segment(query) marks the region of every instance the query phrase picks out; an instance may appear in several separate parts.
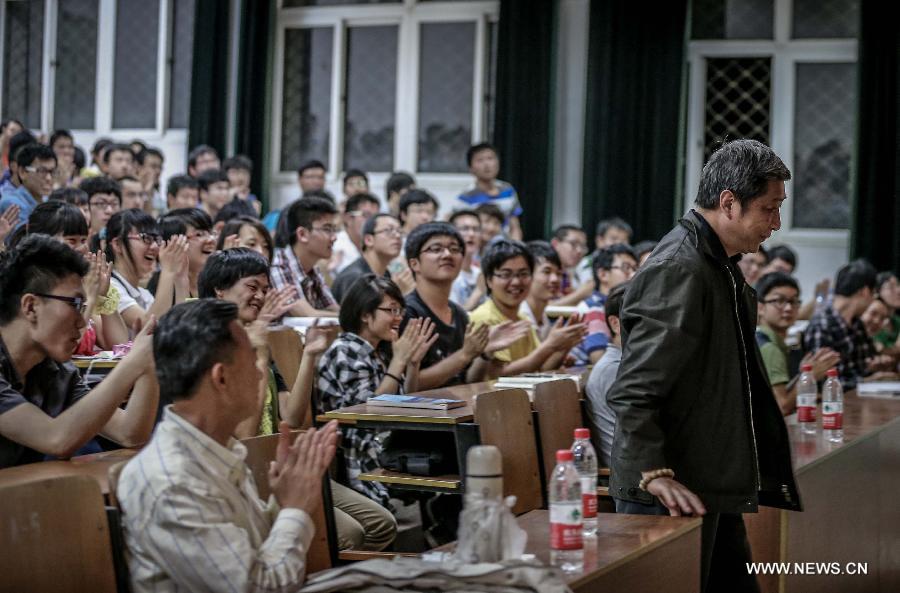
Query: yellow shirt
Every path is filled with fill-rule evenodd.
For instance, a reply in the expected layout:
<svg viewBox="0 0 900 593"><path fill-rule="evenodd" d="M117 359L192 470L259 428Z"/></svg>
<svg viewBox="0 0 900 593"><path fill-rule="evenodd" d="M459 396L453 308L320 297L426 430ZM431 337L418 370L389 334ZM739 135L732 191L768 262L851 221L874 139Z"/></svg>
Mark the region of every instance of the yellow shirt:
<svg viewBox="0 0 900 593"><path fill-rule="evenodd" d="M507 349L495 352L492 356L502 362L511 362L526 357L537 348L540 344L535 328L532 326L529 332L514 343ZM469 317L471 322L479 322L494 326L507 321L513 321L501 312L494 303L493 299L489 298L472 312ZM521 313L517 313L517 320L531 321Z"/></svg>

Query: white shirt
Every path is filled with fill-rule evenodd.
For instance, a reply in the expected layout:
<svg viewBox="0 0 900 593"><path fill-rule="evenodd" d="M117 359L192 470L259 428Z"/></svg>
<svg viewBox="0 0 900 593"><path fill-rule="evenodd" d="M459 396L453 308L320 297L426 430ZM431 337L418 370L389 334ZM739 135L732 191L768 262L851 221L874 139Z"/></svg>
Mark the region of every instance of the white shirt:
<svg viewBox="0 0 900 593"><path fill-rule="evenodd" d="M122 470L117 492L123 512L123 527L133 591L137 593L189 591L265 592L296 591L304 582L307 552L314 534L313 521L307 513L298 509L278 509L273 500L267 505L260 500L253 478L245 462L246 448L233 438L225 448L174 412L169 405L149 444Z"/></svg>
<svg viewBox="0 0 900 593"><path fill-rule="evenodd" d="M519 314L525 316L534 326L541 341L545 340L553 324L546 313L546 311L543 312L541 322L539 323L527 300L520 303Z"/></svg>
<svg viewBox="0 0 900 593"><path fill-rule="evenodd" d="M332 269L332 274L334 277L359 258L361 255L360 251L350 238L346 230L342 230L337 235L332 248L332 261L334 265Z"/></svg>
<svg viewBox="0 0 900 593"><path fill-rule="evenodd" d="M451 291L449 298L464 308L466 302L477 287L478 279L481 272L479 267L472 266L469 271L461 269L459 274L452 284ZM478 304L484 301L483 297Z"/></svg>
<svg viewBox="0 0 900 593"><path fill-rule="evenodd" d="M121 274L114 272L109 283L116 288L120 295L120 298L117 310L120 314L132 306L137 305L146 311L154 304L154 297L152 293L145 288L139 286L134 288Z"/></svg>

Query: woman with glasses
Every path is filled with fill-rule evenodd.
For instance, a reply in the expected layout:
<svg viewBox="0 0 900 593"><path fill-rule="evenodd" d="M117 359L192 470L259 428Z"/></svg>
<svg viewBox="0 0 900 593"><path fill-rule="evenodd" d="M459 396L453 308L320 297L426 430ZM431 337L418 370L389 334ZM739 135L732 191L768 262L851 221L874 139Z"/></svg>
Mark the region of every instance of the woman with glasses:
<svg viewBox="0 0 900 593"><path fill-rule="evenodd" d="M175 304L183 302L188 293L188 239L183 235L176 235L166 242L162 241L156 221L148 214L135 208L118 212L111 217L105 229L106 256L113 266L111 283L120 294L118 310L128 327L133 328L146 322L152 314L158 319ZM160 275L155 298L151 292L141 286L141 282L148 280L159 260Z"/></svg>
<svg viewBox="0 0 900 593"><path fill-rule="evenodd" d="M161 238L165 241L169 241L175 236L186 236L188 241L188 291L187 298L197 298L199 294L198 279L208 259L216 250L216 236L213 231L213 221L206 212L197 208L183 208L170 211L158 218ZM156 270L146 288L155 294L158 286L161 271Z"/></svg>
<svg viewBox="0 0 900 593"><path fill-rule="evenodd" d="M405 311L403 294L392 280L370 274L359 278L349 289L342 304L339 319L343 332L323 355L318 364L319 413L365 402L369 397L387 393L398 394L417 390L419 366L424 355L437 338L431 320L412 319L400 335L400 327ZM367 430L344 429L341 445L344 452L350 486L390 509L387 489L380 483L359 481L358 474L376 469L384 435Z"/></svg>

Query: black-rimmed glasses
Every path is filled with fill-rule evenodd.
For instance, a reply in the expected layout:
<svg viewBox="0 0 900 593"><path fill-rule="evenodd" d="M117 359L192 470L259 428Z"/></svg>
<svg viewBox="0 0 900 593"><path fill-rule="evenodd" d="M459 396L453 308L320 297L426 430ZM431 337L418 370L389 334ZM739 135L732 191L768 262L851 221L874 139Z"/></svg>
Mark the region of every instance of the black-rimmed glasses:
<svg viewBox="0 0 900 593"><path fill-rule="evenodd" d="M83 315L87 307L86 299L82 297L71 297L41 293L31 293L36 296L60 301L68 304L79 312L80 315Z"/></svg>

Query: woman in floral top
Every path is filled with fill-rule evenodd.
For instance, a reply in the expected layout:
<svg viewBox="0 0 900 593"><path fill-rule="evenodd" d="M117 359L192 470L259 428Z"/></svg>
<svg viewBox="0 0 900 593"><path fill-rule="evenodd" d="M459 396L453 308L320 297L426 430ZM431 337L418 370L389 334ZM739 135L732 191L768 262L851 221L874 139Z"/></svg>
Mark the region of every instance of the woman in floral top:
<svg viewBox="0 0 900 593"><path fill-rule="evenodd" d="M351 286L342 303L339 320L343 332L320 359L318 366L319 413L365 402L368 398L378 394L416 391L420 361L437 338L431 320L411 319L401 336L399 331L405 310L402 293L393 281L369 274L360 278ZM342 428L342 444L350 486L389 508L389 496L385 486L376 482L361 482L358 474L379 468L378 457L385 434L362 429Z"/></svg>

